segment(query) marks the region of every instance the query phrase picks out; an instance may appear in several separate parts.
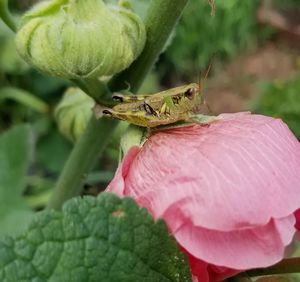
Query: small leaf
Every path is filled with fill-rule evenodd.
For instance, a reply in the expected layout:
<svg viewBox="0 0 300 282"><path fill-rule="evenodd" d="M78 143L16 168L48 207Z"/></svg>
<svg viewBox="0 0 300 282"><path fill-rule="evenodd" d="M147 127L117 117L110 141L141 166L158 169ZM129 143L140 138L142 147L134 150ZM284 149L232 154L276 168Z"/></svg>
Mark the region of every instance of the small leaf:
<svg viewBox="0 0 300 282"><path fill-rule="evenodd" d="M25 177L29 162L30 144L31 139L30 132L30 127L22 125L14 128L6 132L0 136L0 235L7 233L20 231L26 225L32 214L29 208L27 208L21 196L25 185Z"/></svg>
<svg viewBox="0 0 300 282"><path fill-rule="evenodd" d="M38 214L24 235L14 238L8 238L0 242L0 281L100 281L105 282L114 281L131 282L140 281L153 282L176 281L180 282L191 281L187 263L183 255L177 248L175 241L169 235L165 224L161 221L154 222L146 210L138 207L132 199L126 198L122 200L110 193L102 193L97 198L89 197L73 199L66 203L62 212L46 211Z"/></svg>

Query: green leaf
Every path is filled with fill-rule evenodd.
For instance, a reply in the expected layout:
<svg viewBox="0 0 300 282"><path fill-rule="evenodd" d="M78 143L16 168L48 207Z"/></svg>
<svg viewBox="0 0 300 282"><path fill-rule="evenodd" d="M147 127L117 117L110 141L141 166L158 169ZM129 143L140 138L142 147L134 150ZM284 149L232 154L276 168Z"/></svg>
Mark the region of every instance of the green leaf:
<svg viewBox="0 0 300 282"><path fill-rule="evenodd" d="M14 128L6 132L0 136L0 235L20 231L28 222L31 217L32 213L29 208L27 208L21 196L25 185L25 177L29 162L30 152L30 141L31 143L30 128L27 126L23 125Z"/></svg>
<svg viewBox="0 0 300 282"><path fill-rule="evenodd" d="M187 263L182 253L180 253L173 238L169 235L165 224L161 221L154 222L146 210L138 207L132 199L126 198L122 200L109 193L102 193L97 198L89 197L72 199L65 204L62 212L45 211L38 214L24 235L13 238L10 237L0 242L0 281L58 281L62 282L67 281L95 281L108 282L112 281L137 282L191 281Z"/></svg>

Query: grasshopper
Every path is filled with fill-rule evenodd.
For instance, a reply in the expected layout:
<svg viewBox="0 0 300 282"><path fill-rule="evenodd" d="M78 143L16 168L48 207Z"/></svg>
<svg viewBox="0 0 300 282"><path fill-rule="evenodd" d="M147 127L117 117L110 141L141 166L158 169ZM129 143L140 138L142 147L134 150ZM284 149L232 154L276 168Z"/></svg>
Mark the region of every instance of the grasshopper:
<svg viewBox="0 0 300 282"><path fill-rule="evenodd" d="M102 111L103 114L110 117L126 121L133 124L144 127L151 128L175 123L179 121L188 121L186 122L194 121L193 117L198 113L201 105L206 104L201 94L201 84L199 79L199 83L193 83L177 87L150 95L129 95L115 94L112 98L120 103L110 109L106 109ZM210 70L211 64L210 64L206 72L204 79L206 79Z"/></svg>
<svg viewBox="0 0 300 282"><path fill-rule="evenodd" d="M103 114L117 119L124 120L136 125L149 128L157 127L158 126L171 124L180 121L189 121L191 115L197 112L199 108L203 103L203 100L200 91L200 85L194 83L177 87L151 95L127 95L117 94L113 95L113 99L121 103L119 103L111 109L107 109L103 110Z"/></svg>

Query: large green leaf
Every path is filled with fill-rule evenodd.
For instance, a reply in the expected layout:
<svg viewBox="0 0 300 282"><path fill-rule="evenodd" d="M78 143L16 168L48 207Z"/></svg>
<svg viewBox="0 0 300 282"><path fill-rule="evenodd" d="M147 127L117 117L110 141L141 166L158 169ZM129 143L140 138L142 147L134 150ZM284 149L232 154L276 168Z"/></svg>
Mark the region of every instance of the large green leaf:
<svg viewBox="0 0 300 282"><path fill-rule="evenodd" d="M154 282L175 281L182 282L191 280L187 263L183 255L178 249L175 241L168 233L166 226L162 221L155 222L145 209L139 208L132 199L126 198L122 200L109 193L102 193L97 198L89 197L73 199L66 203L62 212L46 211L36 215L35 219L24 234L15 238L9 237L0 242L0 281L58 281L62 282L67 281L87 282L91 281L112 282Z"/></svg>
<svg viewBox="0 0 300 282"><path fill-rule="evenodd" d="M32 213L26 206L21 196L25 185L25 177L28 166L30 154L30 145L31 139L29 127L24 125L13 128L0 136L0 235L20 231L28 222L31 217Z"/></svg>

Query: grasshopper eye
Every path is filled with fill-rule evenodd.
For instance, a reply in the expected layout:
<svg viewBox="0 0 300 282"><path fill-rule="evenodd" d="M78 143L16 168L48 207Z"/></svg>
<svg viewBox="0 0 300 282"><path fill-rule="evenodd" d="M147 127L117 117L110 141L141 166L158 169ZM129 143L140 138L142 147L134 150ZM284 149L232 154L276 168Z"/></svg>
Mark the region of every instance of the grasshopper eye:
<svg viewBox="0 0 300 282"><path fill-rule="evenodd" d="M184 96L191 100L192 99L194 98L195 93L195 89L194 88L190 88L188 89L184 92Z"/></svg>
<svg viewBox="0 0 300 282"><path fill-rule="evenodd" d="M144 102L143 107L147 114L152 115L154 115L155 117L156 113L154 110L149 104L145 103Z"/></svg>
<svg viewBox="0 0 300 282"><path fill-rule="evenodd" d="M112 112L111 111L106 109L107 110L103 110L102 113L107 116L112 116Z"/></svg>
<svg viewBox="0 0 300 282"><path fill-rule="evenodd" d="M115 95L112 96L112 98L114 101L121 102L121 103L125 101L124 100L123 96L115 94Z"/></svg>

